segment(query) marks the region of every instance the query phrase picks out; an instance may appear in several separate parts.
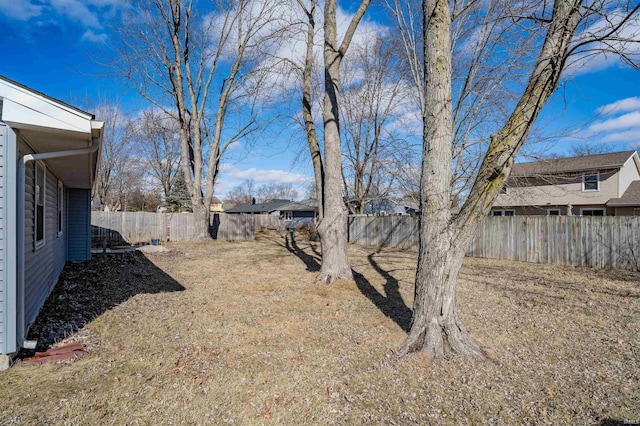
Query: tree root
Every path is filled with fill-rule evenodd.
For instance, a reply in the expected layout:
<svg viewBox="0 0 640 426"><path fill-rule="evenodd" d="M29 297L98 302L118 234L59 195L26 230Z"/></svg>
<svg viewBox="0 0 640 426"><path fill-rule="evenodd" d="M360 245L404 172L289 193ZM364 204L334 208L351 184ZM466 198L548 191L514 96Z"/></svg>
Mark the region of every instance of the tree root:
<svg viewBox="0 0 640 426"><path fill-rule="evenodd" d="M433 357L439 357L444 356L445 352L450 351L461 355L484 358L485 356L481 348L468 334L468 333L454 322L441 325L434 321L424 326L417 328L413 327L412 330L398 352L401 357L416 352L421 351Z"/></svg>

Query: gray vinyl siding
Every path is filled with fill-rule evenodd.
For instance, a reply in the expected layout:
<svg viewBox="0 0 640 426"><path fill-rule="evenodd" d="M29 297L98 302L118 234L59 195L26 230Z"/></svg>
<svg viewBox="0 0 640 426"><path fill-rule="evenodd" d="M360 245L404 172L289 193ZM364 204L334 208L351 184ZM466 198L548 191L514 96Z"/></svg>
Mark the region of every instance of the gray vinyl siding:
<svg viewBox="0 0 640 426"><path fill-rule="evenodd" d="M83 189L68 189L67 204L69 207L67 216L69 225L68 232L68 261L84 261L91 260L91 191Z"/></svg>
<svg viewBox="0 0 640 426"><path fill-rule="evenodd" d="M63 221L63 230L62 235L58 236L57 227L57 178L47 167L46 174L44 217L44 245L35 248L35 216L34 212L35 198L35 187L34 162L30 162L26 165L25 176L25 233L24 237L25 265L25 288L24 292L25 308L25 330L35 321L39 311L57 282L59 275L63 268L67 258L66 249L66 221Z"/></svg>
<svg viewBox="0 0 640 426"><path fill-rule="evenodd" d="M4 354L8 353L7 346L8 322L9 324L7 295L9 283L6 276L7 268L7 252L5 232L6 232L5 220L6 206L6 196L5 192L6 180L6 156L5 154L7 142L7 126L0 123L0 354Z"/></svg>
<svg viewBox="0 0 640 426"><path fill-rule="evenodd" d="M11 253L15 253L16 241L15 233L10 231L16 229L15 179L9 179L16 174L16 134L6 125L0 122L0 354L14 353L17 349L16 328L16 270L15 257Z"/></svg>

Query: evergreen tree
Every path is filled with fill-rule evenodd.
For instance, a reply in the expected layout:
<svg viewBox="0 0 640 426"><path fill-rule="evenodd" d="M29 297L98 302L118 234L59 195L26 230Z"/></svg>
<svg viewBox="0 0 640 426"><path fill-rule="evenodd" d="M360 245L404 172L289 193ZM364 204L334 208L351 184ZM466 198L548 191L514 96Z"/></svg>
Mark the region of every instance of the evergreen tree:
<svg viewBox="0 0 640 426"><path fill-rule="evenodd" d="M173 212L191 212L192 210L191 199L189 195L186 183L182 171L179 171L175 176L172 182L170 193L166 197L166 203Z"/></svg>

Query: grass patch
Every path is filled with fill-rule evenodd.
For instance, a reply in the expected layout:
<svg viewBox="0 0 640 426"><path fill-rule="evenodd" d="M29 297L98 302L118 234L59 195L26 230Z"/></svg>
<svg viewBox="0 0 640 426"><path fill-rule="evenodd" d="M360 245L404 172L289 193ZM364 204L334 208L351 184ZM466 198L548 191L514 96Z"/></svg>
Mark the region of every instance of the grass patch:
<svg viewBox="0 0 640 426"><path fill-rule="evenodd" d="M37 366L17 365L0 375L0 393L3 397L0 424L364 424L603 423L614 420L640 420L640 291L638 274L468 258L460 276L459 314L472 335L489 348L489 360L476 360L451 355L437 360L419 354L400 360L393 354L405 337L411 313L416 256L411 252L350 247L350 256L357 280L326 286L315 283L319 245L299 242L292 246L273 233L253 241L230 243L172 244L170 254L98 254L90 264L68 266L33 330L45 342L63 339L87 344L88 355L72 363Z"/></svg>

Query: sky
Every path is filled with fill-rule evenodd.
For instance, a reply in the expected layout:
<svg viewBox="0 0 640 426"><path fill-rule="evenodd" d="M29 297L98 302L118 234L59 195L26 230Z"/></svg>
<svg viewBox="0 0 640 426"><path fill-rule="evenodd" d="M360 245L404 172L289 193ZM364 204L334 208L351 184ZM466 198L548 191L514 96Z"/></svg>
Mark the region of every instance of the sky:
<svg viewBox="0 0 640 426"><path fill-rule="evenodd" d="M117 99L131 115L150 106L130 87L116 79L109 77L105 68L100 65L100 52L112 36L106 22L122 11L120 0L0 0L0 74L51 96L82 108L98 99ZM640 148L640 73L614 59L597 59L573 71L571 78L565 79L541 114L539 121L547 133L557 135L543 147L550 153L565 154L578 144L605 145L610 149L620 150ZM253 179L257 185L265 183L292 183L304 194L304 187L313 177L310 163L304 154L305 143L298 134L277 130L262 136L260 143L250 144L241 142L224 164L215 192L222 198L230 189L248 179ZM362 28L384 32L384 18L378 9L373 9Z"/></svg>

